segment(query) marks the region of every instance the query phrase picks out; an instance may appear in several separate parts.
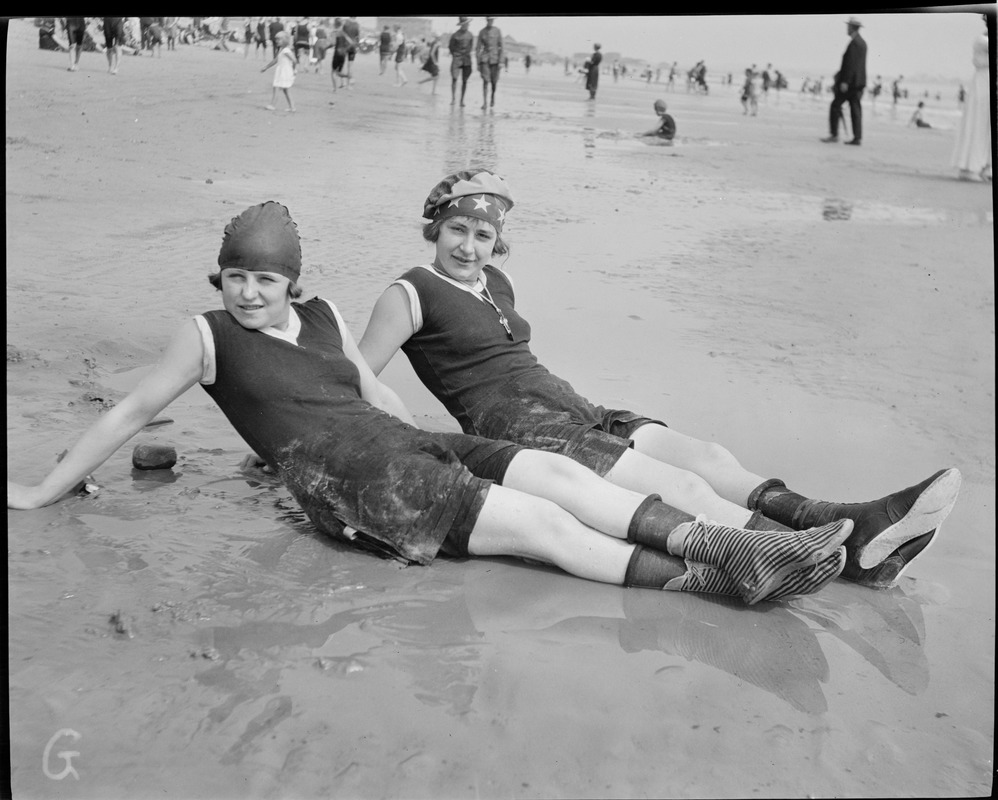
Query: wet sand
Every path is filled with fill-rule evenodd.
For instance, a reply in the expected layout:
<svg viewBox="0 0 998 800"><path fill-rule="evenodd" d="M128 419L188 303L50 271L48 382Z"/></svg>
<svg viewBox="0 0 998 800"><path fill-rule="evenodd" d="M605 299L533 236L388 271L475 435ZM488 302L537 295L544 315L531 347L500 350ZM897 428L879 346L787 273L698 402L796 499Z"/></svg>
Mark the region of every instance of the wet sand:
<svg viewBox="0 0 998 800"><path fill-rule="evenodd" d="M993 212L991 186L956 181L947 165L954 131L907 129L908 110L867 109L864 147L822 145L827 105L788 92L744 118L734 90L701 97L605 78L595 104L556 67L502 75L495 113L480 113L477 75L464 110L450 108L448 85L395 88L372 56L358 58L356 90L332 94L328 73L299 75L293 90L299 113L267 112L272 75L258 73L264 61L197 47L126 59L112 77L101 54L85 53L79 73L66 72L66 55L36 49L36 29L16 20L10 24L6 80L7 368L8 475L34 481L101 411L135 384L185 317L220 305L208 283L225 223L249 205L274 198L288 205L303 234L304 288L335 300L357 337L386 282L431 254L418 233L422 199L439 176L474 163L491 166L509 179L518 200L507 225L508 261L541 360L602 405L639 408L690 434L722 442L750 468L831 500L872 499L955 465L965 476L960 500L937 541L888 593L839 582L817 596L750 608L706 598L598 585L508 560L448 561L404 569L316 535L281 485L238 472L246 447L199 387L188 392L135 441L172 444L180 455L172 472L133 472L128 444L94 474L100 492L33 512L8 512L9 670L12 780L16 798L961 796L989 794L993 767L995 499ZM456 426L397 358L384 374L428 428L454 430ZM625 135L652 127L654 97L666 96L680 132L675 148L650 146Z"/></svg>

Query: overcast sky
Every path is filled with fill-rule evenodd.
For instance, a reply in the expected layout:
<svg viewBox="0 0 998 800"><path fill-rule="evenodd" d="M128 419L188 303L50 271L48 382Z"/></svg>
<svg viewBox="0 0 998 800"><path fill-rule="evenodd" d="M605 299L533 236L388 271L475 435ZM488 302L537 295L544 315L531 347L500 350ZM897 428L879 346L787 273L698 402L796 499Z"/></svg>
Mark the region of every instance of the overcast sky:
<svg viewBox="0 0 998 800"><path fill-rule="evenodd" d="M684 67L704 58L710 70L739 70L753 63L763 66L768 63L792 76L809 73L832 75L839 65L847 40L845 21L850 13L810 15L596 16L498 16L495 23L505 34L563 56L591 51L593 42L600 42L604 52L619 52L624 56L647 60L652 63L678 61ZM868 45L868 72L886 76L922 74L964 79L974 72L971 62L972 42L985 28L979 11L996 7L992 4L971 6L947 7L945 11L856 15L864 25L861 32ZM432 17L437 34L456 29L456 17ZM484 16L474 16L470 28L475 34L485 25Z"/></svg>

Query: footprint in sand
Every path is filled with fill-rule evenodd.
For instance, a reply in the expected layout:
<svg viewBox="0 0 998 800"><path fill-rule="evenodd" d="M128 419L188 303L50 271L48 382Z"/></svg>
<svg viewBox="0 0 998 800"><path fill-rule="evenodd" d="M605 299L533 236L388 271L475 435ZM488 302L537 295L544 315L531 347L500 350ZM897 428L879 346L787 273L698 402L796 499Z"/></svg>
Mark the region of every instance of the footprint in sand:
<svg viewBox="0 0 998 800"><path fill-rule="evenodd" d="M286 695L282 695L269 700L264 710L249 722L240 738L226 753L221 759L221 763L226 764L240 763L252 746L255 740L275 727L291 715L292 705L290 697Z"/></svg>

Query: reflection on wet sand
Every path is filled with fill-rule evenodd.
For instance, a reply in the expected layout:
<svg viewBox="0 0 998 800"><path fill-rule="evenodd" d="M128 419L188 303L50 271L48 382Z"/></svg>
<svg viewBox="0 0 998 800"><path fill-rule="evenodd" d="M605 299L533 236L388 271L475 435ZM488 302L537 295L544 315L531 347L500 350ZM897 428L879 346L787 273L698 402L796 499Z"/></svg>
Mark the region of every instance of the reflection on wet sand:
<svg viewBox="0 0 998 800"><path fill-rule="evenodd" d="M553 580L540 568L518 583L516 595L508 605L496 601L499 595L509 597L486 576L465 582L465 594L476 628L485 632L515 624L518 634L550 642L621 647L624 652L657 651L713 667L767 691L798 710L816 714L828 709L821 685L830 679L828 663L815 630L807 621L815 622L860 655L905 692L918 695L928 684L928 665L923 651L924 629L920 606L900 589L878 592L838 583L826 594L802 598L787 605L767 604L749 608L737 600L713 596L633 590L581 591L569 581ZM536 627L522 629L524 619L532 620ZM572 616L561 610L572 609Z"/></svg>
<svg viewBox="0 0 998 800"><path fill-rule="evenodd" d="M444 156L442 173L451 173L466 169L471 165L493 169L500 160L495 135L495 118L491 115L482 115L469 121L463 110L452 108L448 121L444 143Z"/></svg>
<svg viewBox="0 0 998 800"><path fill-rule="evenodd" d="M625 617L620 627L620 646L626 651L655 650L716 668L768 692L800 711L819 713L828 710L821 686L829 677L828 663L813 631L784 607L775 604L748 608L735 599L688 595L661 597L647 593L628 592L625 596Z"/></svg>
<svg viewBox="0 0 998 800"><path fill-rule="evenodd" d="M472 159L467 164L492 168L499 162L499 155L495 135L495 119L491 115L480 117L478 135L472 154Z"/></svg>
<svg viewBox="0 0 998 800"><path fill-rule="evenodd" d="M457 716L471 711L484 649L501 633L557 644L583 644L618 649L628 653L655 651L712 667L764 690L798 710L814 714L828 710L821 685L830 681L828 661L817 633L827 632L856 652L902 690L916 696L928 686L928 664L923 650L924 628L920 605L898 588L882 593L839 583L822 594L782 604L765 604L750 608L731 598L595 586L568 579L539 567L517 567L515 592L482 562L464 564L471 574L460 590L339 612L317 625L254 621L233 627L210 628L210 644L223 660L242 650L262 651L297 646L319 650L347 626L356 625L399 650L414 688L414 696L428 705L441 705ZM335 672L376 659L377 648L337 659L325 656L321 667ZM668 664L655 674L668 675Z"/></svg>
<svg viewBox="0 0 998 800"><path fill-rule="evenodd" d="M794 612L814 622L860 655L886 678L910 695L920 695L929 685L929 666L924 650L925 628L921 605L898 587L883 591L836 585L824 593L794 601Z"/></svg>
<svg viewBox="0 0 998 800"><path fill-rule="evenodd" d="M447 125L447 133L444 139L444 154L443 173L450 173L466 168L468 152L466 133L466 118L464 114L452 108Z"/></svg>
<svg viewBox="0 0 998 800"><path fill-rule="evenodd" d="M449 714L460 715L470 711L479 679L482 657L479 651L483 636L472 622L464 598L448 592L433 598L419 597L336 612L322 623L303 625L288 621L252 621L233 626L216 626L199 631L200 652L220 664L198 677L217 685L223 682L218 672L229 673L228 661L245 659L250 653L277 667L289 657L289 648L306 648L299 658L307 658L318 669L332 677L345 677L390 659L392 654L399 656L401 670L413 684L412 695L426 705L444 707ZM349 652L342 655L330 655L343 650L335 636L351 627L345 638ZM259 686L254 693L237 681L239 693L249 700L260 695Z"/></svg>

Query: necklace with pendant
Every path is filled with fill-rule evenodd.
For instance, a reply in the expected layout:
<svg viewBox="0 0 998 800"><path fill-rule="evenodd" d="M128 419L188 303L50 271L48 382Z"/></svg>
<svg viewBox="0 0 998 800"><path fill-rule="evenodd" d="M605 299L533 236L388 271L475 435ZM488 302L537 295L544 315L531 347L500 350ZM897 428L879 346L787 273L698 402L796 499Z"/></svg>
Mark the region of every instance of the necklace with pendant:
<svg viewBox="0 0 998 800"><path fill-rule="evenodd" d="M502 311L493 300L489 291L484 284L482 287L482 296L494 309L499 317L499 321L511 341L514 337L507 319Z"/></svg>
<svg viewBox="0 0 998 800"><path fill-rule="evenodd" d="M509 324L508 320L502 311L493 300L487 287L480 277L477 282L481 285L482 291L478 292L473 288L455 280L448 275L434 264L431 268L443 277L485 301L496 311L500 323L510 340L514 340L514 336Z"/></svg>

